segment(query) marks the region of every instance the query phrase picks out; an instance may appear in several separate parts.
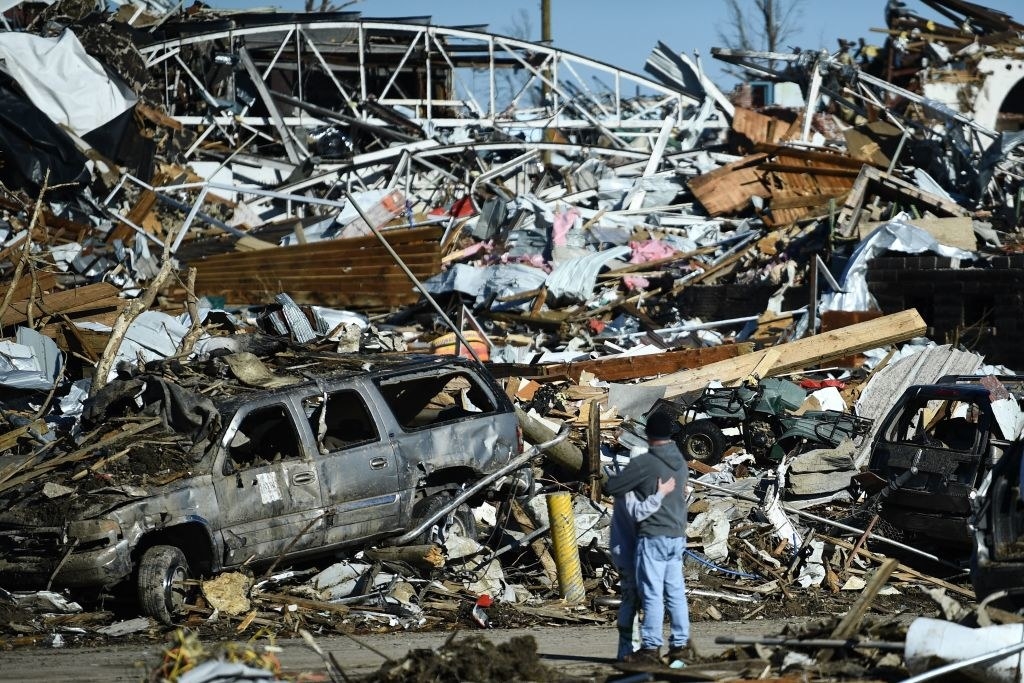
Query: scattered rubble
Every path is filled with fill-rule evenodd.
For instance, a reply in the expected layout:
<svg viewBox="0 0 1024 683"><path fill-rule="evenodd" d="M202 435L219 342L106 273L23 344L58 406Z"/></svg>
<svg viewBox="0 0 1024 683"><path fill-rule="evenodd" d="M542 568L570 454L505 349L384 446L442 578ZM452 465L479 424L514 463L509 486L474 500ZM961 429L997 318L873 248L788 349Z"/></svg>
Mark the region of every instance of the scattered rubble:
<svg viewBox="0 0 1024 683"><path fill-rule="evenodd" d="M1024 109L1024 27L1006 15L956 0L928 0L943 19L923 18L889 2L885 48L841 40L838 52L775 54L715 50L714 55L760 78L726 95L688 58L659 43L640 76L541 44L485 32L338 12L299 15L126 4L104 13L66 1L18 4L3 15L0 136L0 329L0 647L163 637L170 621L185 628L157 675L182 682L227 675L277 680L273 651L227 650L208 659L200 635L263 631L286 637L418 628L477 629L548 623L611 623L618 598L617 576L607 551L611 503L600 486L644 440L643 423L653 410L669 410L692 468L686 571L693 621L842 612L841 621L740 646L727 658L693 663L707 678L802 671L819 677L884 678L925 667L898 615L908 611L982 627L1020 621L1005 602L969 610L975 591L996 594L1019 567L1018 541L985 497L1008 500L1013 477L998 456L1019 451L1023 393L1007 368L1020 367ZM555 680L526 640L501 646L467 636L384 665L372 680ZM336 375L369 393L362 419L333 435L325 415ZM912 449L910 435L979 412L985 437L959 449L949 440ZM346 477L371 467L365 491L339 498L342 476L289 469L286 461L323 462L339 454ZM949 533L902 513L937 501L952 504L961 553L946 553ZM273 446L266 471L248 482L226 454ZM893 430L901 396L922 384L937 403ZM216 480L207 502L242 526L204 527L200 482ZM124 584L140 565L146 582L167 590L125 595ZM950 400L951 376L972 375L969 400ZM248 419L238 407L258 404L293 420ZM971 546L986 575L972 586L967 575ZM965 495L930 497L953 478ZM766 102L772 83L799 97ZM449 363L463 368L455 378L424 369ZM320 487L302 506L289 487ZM549 512L549 495L565 495L569 510ZM296 507L253 515L285 499ZM394 366L413 380L381 379ZM431 459L442 454L461 458L450 468ZM344 554L328 559L311 553L326 546ZM173 490L176 504L145 495ZM83 553L111 560L86 568ZM480 426L497 412L503 427Z"/></svg>

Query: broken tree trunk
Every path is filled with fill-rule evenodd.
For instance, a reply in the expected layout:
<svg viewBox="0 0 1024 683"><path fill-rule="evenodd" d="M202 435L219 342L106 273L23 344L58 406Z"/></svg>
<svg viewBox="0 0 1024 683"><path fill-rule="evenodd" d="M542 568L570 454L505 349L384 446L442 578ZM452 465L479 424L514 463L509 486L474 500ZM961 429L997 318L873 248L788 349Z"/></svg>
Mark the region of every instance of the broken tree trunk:
<svg viewBox="0 0 1024 683"><path fill-rule="evenodd" d="M173 263L170 257L169 251L165 249L160 270L140 297L133 300L120 314L112 327L109 340L97 365L90 389L90 396L94 396L105 385L116 358L117 353L130 325L144 312L150 309L158 294L174 271Z"/></svg>
<svg viewBox="0 0 1024 683"><path fill-rule="evenodd" d="M766 377L802 369L871 349L907 340L925 333L926 323L914 308L898 313L859 323L735 358L710 364L697 369L678 372L641 383L650 386L667 386L666 399L692 391L702 390L710 381L717 380L727 384L740 381L756 369L767 354L778 352L779 358L770 368L761 367Z"/></svg>

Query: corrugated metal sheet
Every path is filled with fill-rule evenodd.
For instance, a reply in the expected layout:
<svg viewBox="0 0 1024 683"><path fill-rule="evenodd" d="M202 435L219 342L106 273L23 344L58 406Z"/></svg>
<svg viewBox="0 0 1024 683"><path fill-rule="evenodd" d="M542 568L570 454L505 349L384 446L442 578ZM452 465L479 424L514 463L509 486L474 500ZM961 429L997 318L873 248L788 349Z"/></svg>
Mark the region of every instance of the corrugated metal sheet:
<svg viewBox="0 0 1024 683"><path fill-rule="evenodd" d="M279 292L287 292L296 303L346 307L354 309L372 309L391 308L414 303L420 298L412 283L377 239L372 236L337 240L248 252L237 252L209 257L189 264L197 268L196 291L197 296L221 296L231 305L271 303ZM441 270L440 247L441 227L385 231L389 243L418 279L425 279Z"/></svg>

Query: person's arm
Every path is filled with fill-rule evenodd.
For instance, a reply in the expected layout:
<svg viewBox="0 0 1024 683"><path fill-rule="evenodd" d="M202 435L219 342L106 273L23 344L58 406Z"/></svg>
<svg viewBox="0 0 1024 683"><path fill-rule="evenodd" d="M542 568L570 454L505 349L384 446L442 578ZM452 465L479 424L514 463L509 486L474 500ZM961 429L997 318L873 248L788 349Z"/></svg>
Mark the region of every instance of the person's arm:
<svg viewBox="0 0 1024 683"><path fill-rule="evenodd" d="M642 484L654 475L643 461L649 456L643 455L631 460L623 470L617 475L609 477L603 488L604 492L613 496L620 495L638 488Z"/></svg>
<svg viewBox="0 0 1024 683"><path fill-rule="evenodd" d="M675 489L675 478L673 477L664 482L659 479L657 491L642 500L632 491L627 492L623 499L628 515L636 522L640 522L646 519L660 508L665 495Z"/></svg>

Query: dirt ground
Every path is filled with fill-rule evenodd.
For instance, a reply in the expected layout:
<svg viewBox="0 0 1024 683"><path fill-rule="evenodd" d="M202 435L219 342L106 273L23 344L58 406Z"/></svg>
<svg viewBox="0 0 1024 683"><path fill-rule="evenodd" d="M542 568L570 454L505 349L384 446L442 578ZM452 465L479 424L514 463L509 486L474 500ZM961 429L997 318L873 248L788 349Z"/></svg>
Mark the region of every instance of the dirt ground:
<svg viewBox="0 0 1024 683"><path fill-rule="evenodd" d="M0 652L0 681L78 681L82 683L136 683L147 679L149 672L161 663L163 648L159 638L144 642L135 638L133 642L81 647L47 648L21 648ZM614 625L539 625L528 628L475 630L461 630L454 635L456 640L483 635L494 644L511 643L513 639L532 636L537 645L540 663L554 671L558 680L602 681L621 672L612 666L617 635ZM338 661L347 676L364 676L378 671L385 657L397 660L416 649L437 650L452 635L451 631L410 631L356 636L368 648L345 636L317 636L317 643ZM723 652L731 646L715 644L715 637L725 635L775 635L788 625L808 620L755 619L745 622L715 621L694 623L691 637L699 653L708 656ZM281 650L277 655L284 674L294 676L302 672L325 673L321 657L305 646L299 637L275 640ZM504 682L518 679L505 677Z"/></svg>
<svg viewBox="0 0 1024 683"><path fill-rule="evenodd" d="M602 681L623 673L612 665L617 635L613 608L591 614L608 618L607 623L588 625L562 624L494 605L489 611L493 628L481 630L463 609L433 628L400 632L352 628L352 634L340 634L306 624L325 653L333 657L351 680L389 681L470 680ZM176 631L156 628L118 638L90 634L79 637L64 635L62 647L52 647L53 636L24 638L8 635L0 639L0 681L41 681L74 680L89 683L152 680ZM857 592L800 591L790 600L771 596L754 607L749 603L734 605L720 599L694 595L690 597L692 641L701 660L724 659L722 653L735 647L732 659L752 656L754 649L716 643L715 637L801 635L823 638L856 598ZM237 633L237 622L224 619L202 624L194 631L207 651L236 642L258 649L269 643L281 649L273 655L279 660L282 676L305 681L326 680L323 660L292 631ZM919 588L905 584L897 595L877 595L866 619L863 635L878 640L901 643L906 626L917 616L938 616L937 604ZM3 615L9 623L16 623L21 614ZM890 679L870 677L859 680L900 680L899 676Z"/></svg>

